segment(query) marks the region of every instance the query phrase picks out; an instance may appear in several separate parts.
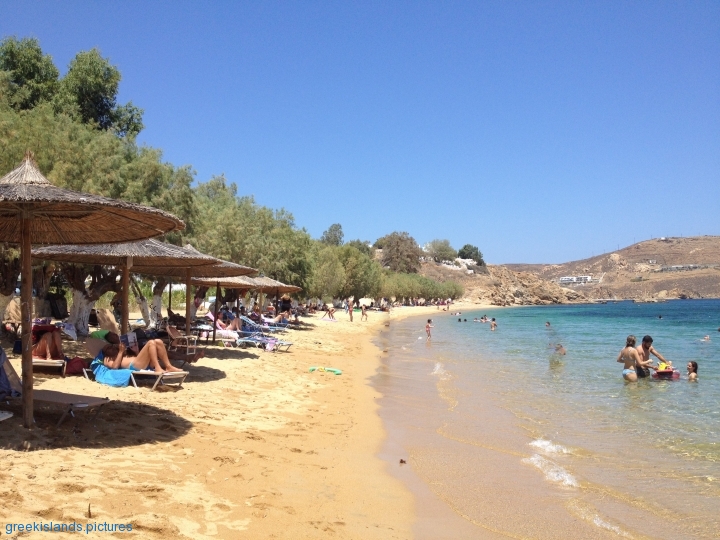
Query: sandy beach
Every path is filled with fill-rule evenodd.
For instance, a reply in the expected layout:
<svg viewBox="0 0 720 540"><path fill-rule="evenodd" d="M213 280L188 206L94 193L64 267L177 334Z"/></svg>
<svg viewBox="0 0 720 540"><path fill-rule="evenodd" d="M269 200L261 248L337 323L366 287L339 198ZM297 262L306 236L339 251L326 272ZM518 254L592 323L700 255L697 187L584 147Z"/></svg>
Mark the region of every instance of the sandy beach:
<svg viewBox="0 0 720 540"><path fill-rule="evenodd" d="M48 371L36 374L36 388L111 398L97 416L80 413L55 429L60 410L44 409L36 412L37 429L23 430L19 404L2 405L16 415L0 424L3 504L0 513L5 534L9 523L76 523L84 525L129 524L145 538L410 538L414 519L414 498L377 455L385 436L375 403L379 395L368 383L380 364L381 351L371 341L376 332L394 318L437 312L435 308L403 308L390 315L371 312L369 322L352 322L339 310L336 323L309 316L301 330L290 330L285 337L294 344L288 353L208 346L205 358L189 368L190 374L182 389L110 388L77 376L59 377ZM342 375L308 371L312 365L342 369ZM8 354L14 367L20 373L19 356ZM42 537L42 533L25 533L21 536ZM108 533L87 534L98 538Z"/></svg>

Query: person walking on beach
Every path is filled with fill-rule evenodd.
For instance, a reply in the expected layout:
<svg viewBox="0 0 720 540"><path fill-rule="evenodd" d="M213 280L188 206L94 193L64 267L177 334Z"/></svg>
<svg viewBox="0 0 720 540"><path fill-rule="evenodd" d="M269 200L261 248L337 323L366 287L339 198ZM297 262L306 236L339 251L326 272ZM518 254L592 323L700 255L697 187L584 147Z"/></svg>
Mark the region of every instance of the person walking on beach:
<svg viewBox="0 0 720 540"><path fill-rule="evenodd" d="M635 347L636 343L636 339L634 335L629 335L626 340L626 345L620 352L616 361L624 363L624 367L622 373L624 379L629 382L636 382L638 377L636 370L636 366L640 363L640 356Z"/></svg>
<svg viewBox="0 0 720 540"><path fill-rule="evenodd" d="M428 319L425 328L427 336L426 342L431 340L431 328L433 328L432 321L431 319Z"/></svg>
<svg viewBox="0 0 720 540"><path fill-rule="evenodd" d="M350 322L353 322L353 303L348 297L347 304L348 311Z"/></svg>
<svg viewBox="0 0 720 540"><path fill-rule="evenodd" d="M636 348L641 360L636 365L637 378L643 378L650 375L649 369L652 368L657 369L652 365L651 354L667 365L669 362L652 346L653 340L651 336L647 335L643 337L641 345Z"/></svg>
<svg viewBox="0 0 720 540"><path fill-rule="evenodd" d="M363 303L363 305L361 305L361 321L365 320L366 321L368 320L367 309L366 311L366 307Z"/></svg>

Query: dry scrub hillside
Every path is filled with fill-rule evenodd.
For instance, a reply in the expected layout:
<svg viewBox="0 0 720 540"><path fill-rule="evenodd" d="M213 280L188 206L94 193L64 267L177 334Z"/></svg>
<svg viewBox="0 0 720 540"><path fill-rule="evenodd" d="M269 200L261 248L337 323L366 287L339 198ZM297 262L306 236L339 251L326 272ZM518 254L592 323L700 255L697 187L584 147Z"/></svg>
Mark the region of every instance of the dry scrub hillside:
<svg viewBox="0 0 720 540"><path fill-rule="evenodd" d="M581 293L562 287L528 272L515 272L502 266L487 266L488 274L467 274L463 271L450 269L434 263L423 263L420 274L440 281L453 280L462 284L465 289L463 301L502 306L519 305L538 305L583 302L588 301Z"/></svg>
<svg viewBox="0 0 720 540"><path fill-rule="evenodd" d="M699 237L655 239L638 243L612 253L562 264L542 265L510 264L504 266L513 271L529 272L540 278L550 280L566 276L590 275L595 279L603 279L600 283L574 286L577 291L592 299L599 298L659 299L672 298L697 298L720 297L720 236L703 236ZM700 268L671 271L661 271L664 267L696 265Z"/></svg>

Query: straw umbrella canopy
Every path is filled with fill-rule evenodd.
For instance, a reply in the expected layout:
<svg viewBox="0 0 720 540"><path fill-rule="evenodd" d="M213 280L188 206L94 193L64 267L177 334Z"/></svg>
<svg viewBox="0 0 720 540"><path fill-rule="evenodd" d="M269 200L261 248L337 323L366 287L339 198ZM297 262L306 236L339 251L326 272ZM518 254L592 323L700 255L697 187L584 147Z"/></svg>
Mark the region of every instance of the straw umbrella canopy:
<svg viewBox="0 0 720 540"><path fill-rule="evenodd" d="M160 210L104 197L82 193L55 187L43 176L29 151L20 165L0 179L0 241L20 245L21 263L22 372L23 394L23 422L25 427L33 427L33 384L31 338L32 297L31 244L91 244L134 241L184 229L184 223L173 215Z"/></svg>
<svg viewBox="0 0 720 540"><path fill-rule="evenodd" d="M188 266L184 268L168 268L160 270L142 266L135 267L133 272L149 275L184 278L186 286L186 333L189 333L191 325L190 308L192 300L191 301L190 291L193 278L224 278L234 276L245 276L258 273L256 269L220 259L215 259L217 263L213 265L195 266ZM187 243L182 249L190 253L203 254ZM217 281L211 280L210 286Z"/></svg>
<svg viewBox="0 0 720 540"><path fill-rule="evenodd" d="M286 284L262 275L254 277L236 277L224 278L219 280L197 279L193 279L193 283L197 285L211 285L216 282L218 288L221 286L231 289L248 290L253 290L265 293L275 291L276 295L276 300L280 293L288 293L302 291L301 287ZM217 314L217 300L216 302L216 316Z"/></svg>
<svg viewBox="0 0 720 540"><path fill-rule="evenodd" d="M76 263L90 264L111 265L122 268L122 321L121 328L123 333L129 332L129 311L128 307L129 289L129 273L135 264L161 270L167 268L198 266L215 264L219 261L211 256L196 252L191 252L181 247L151 239L134 242L115 244L89 245L61 245L38 248L32 251L33 257L37 259Z"/></svg>

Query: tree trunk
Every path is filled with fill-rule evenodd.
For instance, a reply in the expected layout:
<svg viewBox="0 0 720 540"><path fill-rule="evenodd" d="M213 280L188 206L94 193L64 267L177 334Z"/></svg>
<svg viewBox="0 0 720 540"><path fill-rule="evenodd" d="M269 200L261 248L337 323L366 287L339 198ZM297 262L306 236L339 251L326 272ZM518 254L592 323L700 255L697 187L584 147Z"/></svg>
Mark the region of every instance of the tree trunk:
<svg viewBox="0 0 720 540"><path fill-rule="evenodd" d="M145 298L135 280L131 278L130 282L132 291L134 296L142 315L146 327L150 326L151 320L150 313L147 300Z"/></svg>
<svg viewBox="0 0 720 540"><path fill-rule="evenodd" d="M2 319L5 320L5 312L9 304L15 296L14 294L7 295L0 293L0 316L2 316Z"/></svg>
<svg viewBox="0 0 720 540"><path fill-rule="evenodd" d="M55 270L55 264L49 264L33 269L33 283L36 293L34 300L34 312L36 317L48 317L52 316L49 303L46 299L50 286L50 279Z"/></svg>
<svg viewBox="0 0 720 540"><path fill-rule="evenodd" d="M152 325L157 325L162 319L162 295L164 290L167 285L167 278L158 278L158 280L153 287L153 296L150 311L150 320Z"/></svg>
<svg viewBox="0 0 720 540"><path fill-rule="evenodd" d="M191 320L196 318L197 309L204 299L209 288L204 286L196 287L194 298L196 300L190 305L191 316ZM189 291L186 291L186 294L189 294Z"/></svg>
<svg viewBox="0 0 720 540"><path fill-rule="evenodd" d="M69 315L68 321L74 325L78 335L81 336L87 336L89 333L89 315L95 304L96 300L89 300L84 291L80 291L76 289L72 289L72 304Z"/></svg>

